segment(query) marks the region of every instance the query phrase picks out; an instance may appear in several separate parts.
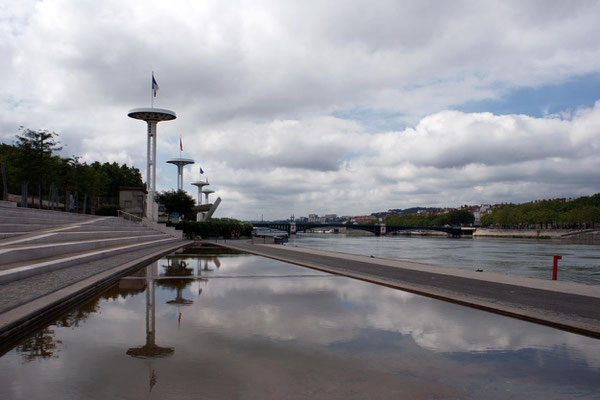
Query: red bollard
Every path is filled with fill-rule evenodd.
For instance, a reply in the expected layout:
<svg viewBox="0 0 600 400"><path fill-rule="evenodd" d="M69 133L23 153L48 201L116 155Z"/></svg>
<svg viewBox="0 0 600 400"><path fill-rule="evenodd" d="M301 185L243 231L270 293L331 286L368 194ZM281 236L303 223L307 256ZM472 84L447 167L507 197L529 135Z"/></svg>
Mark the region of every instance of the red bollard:
<svg viewBox="0 0 600 400"><path fill-rule="evenodd" d="M557 274L558 260L562 259L563 258L559 255L554 255L553 258L553 273L552 280L557 280Z"/></svg>

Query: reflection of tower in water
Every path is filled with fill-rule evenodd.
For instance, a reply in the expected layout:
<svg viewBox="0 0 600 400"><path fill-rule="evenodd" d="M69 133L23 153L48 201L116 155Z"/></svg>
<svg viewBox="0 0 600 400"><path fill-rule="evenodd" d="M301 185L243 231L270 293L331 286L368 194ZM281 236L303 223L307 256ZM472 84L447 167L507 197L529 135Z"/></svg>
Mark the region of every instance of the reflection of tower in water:
<svg viewBox="0 0 600 400"><path fill-rule="evenodd" d="M146 282L147 286L146 291L146 343L140 347L129 348L126 353L132 357L149 359L148 365L149 381L149 391L151 391L157 380L157 376L155 371L152 367L151 358L171 356L175 350L171 347L161 347L156 344L156 337L155 330L156 326L155 317L155 280L158 264L156 262L146 268Z"/></svg>
<svg viewBox="0 0 600 400"><path fill-rule="evenodd" d="M161 286L175 289L177 294L175 299L167 301L167 304L181 306L185 306L193 304L194 301L183 298L183 290L192 282L193 274L192 276L193 270L187 267L187 263L179 258L174 257L169 259L172 262L162 267L166 268L165 274L165 278L161 279L159 283Z"/></svg>
<svg viewBox="0 0 600 400"><path fill-rule="evenodd" d="M210 269L209 266L209 262L213 262L217 269L219 269L221 265L220 261L218 257L205 257L204 260L204 266L202 269L202 271L210 272L214 271L214 269Z"/></svg>
<svg viewBox="0 0 600 400"><path fill-rule="evenodd" d="M146 280L147 284L146 295L146 344L140 347L131 348L127 350L127 354L131 356L144 358L149 357L162 357L170 355L175 351L172 347L161 347L156 344L156 340L155 329L156 325L155 320L155 270L158 264L154 263L153 265L146 268Z"/></svg>

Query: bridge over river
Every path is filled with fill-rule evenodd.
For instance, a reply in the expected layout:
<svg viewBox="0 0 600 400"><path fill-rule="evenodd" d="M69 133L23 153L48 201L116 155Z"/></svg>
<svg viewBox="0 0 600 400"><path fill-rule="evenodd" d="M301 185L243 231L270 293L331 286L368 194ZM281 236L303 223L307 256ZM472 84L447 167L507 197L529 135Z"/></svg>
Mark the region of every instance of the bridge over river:
<svg viewBox="0 0 600 400"><path fill-rule="evenodd" d="M415 226L397 225L375 224L350 224L328 223L308 223L286 222L253 222L253 226L258 227L263 227L282 230L288 232L290 235L300 231L305 232L314 229L341 228L362 230L374 233L376 236L385 235L389 233L401 231L420 231L427 230L444 232L454 237L460 237L464 235L472 236L475 229L471 227L451 226Z"/></svg>

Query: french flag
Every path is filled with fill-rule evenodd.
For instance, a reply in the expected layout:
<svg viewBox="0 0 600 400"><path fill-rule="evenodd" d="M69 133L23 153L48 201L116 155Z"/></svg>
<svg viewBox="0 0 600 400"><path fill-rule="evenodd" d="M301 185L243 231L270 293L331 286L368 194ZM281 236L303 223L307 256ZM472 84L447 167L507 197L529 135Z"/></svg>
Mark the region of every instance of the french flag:
<svg viewBox="0 0 600 400"><path fill-rule="evenodd" d="M153 73L152 75L152 84L153 96L156 97L157 93L157 92L159 89L159 87L155 79Z"/></svg>
<svg viewBox="0 0 600 400"><path fill-rule="evenodd" d="M181 136L180 138L180 151L183 151L183 148Z"/></svg>

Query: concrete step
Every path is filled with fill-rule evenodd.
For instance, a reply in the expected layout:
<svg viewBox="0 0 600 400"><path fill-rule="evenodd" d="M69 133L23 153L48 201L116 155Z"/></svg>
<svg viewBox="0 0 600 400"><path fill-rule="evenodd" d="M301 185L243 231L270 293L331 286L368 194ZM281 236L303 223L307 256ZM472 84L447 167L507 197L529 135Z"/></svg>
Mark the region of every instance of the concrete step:
<svg viewBox="0 0 600 400"><path fill-rule="evenodd" d="M165 234L160 233L152 235L124 237L99 240L88 240L68 242L42 244L32 243L28 245L8 245L0 247L0 270L7 264L29 260L33 260L84 251L92 251L97 249L111 247L118 244L121 245L146 242L163 238L168 236Z"/></svg>
<svg viewBox="0 0 600 400"><path fill-rule="evenodd" d="M21 236L23 234L20 232L0 232L0 240L5 239Z"/></svg>
<svg viewBox="0 0 600 400"><path fill-rule="evenodd" d="M48 225L40 224L29 224L25 225L13 224L5 224L0 222L0 232L3 233L21 232L22 233L34 231L43 229L48 227Z"/></svg>
<svg viewBox="0 0 600 400"><path fill-rule="evenodd" d="M39 237L48 233L69 231L80 228L85 229L84 227L88 224L97 220L86 220L80 222L55 225L50 226L46 225L6 224L0 224L0 233L8 234L15 233L20 235L19 241L30 238ZM8 245L15 241L15 240L8 238L0 239L0 246Z"/></svg>
<svg viewBox="0 0 600 400"><path fill-rule="evenodd" d="M133 230L146 229L145 227L139 225L135 226L123 225L109 225L89 224L84 225L79 226L75 225L68 231L73 232L77 232L98 231L129 231Z"/></svg>
<svg viewBox="0 0 600 400"><path fill-rule="evenodd" d="M138 222L129 221L122 218L114 217L102 217L97 220L98 221L93 222L94 225L105 225L128 226L141 226L142 224Z"/></svg>
<svg viewBox="0 0 600 400"><path fill-rule="evenodd" d="M85 219L96 216L87 214L69 213L62 211L49 210L29 208L13 207L0 207L0 216L21 215L36 216L40 217L45 216L60 218L79 219Z"/></svg>
<svg viewBox="0 0 600 400"><path fill-rule="evenodd" d="M26 317L26 324L32 322L35 317L29 318L30 312L39 317L40 307L46 307L47 303L44 303L38 307L34 306L43 296L51 296L57 307L68 309L69 302L67 298L56 299L55 293L69 286L79 287L87 284L82 281L91 280L90 285L102 287L102 283L106 277L106 272L117 269L121 266L128 265L135 265L140 266L156 259L157 254L167 254L191 242L189 241L177 241L157 246L146 249L132 249L119 255L110 255L97 260L79 263L65 268L38 274L11 282L0 284L0 314L5 314L0 317L0 342L2 342L2 327L9 324L10 318L6 312L17 307L30 303L23 309L24 313L18 313L16 318Z"/></svg>
<svg viewBox="0 0 600 400"><path fill-rule="evenodd" d="M46 219L69 220L76 221L99 217L91 215L59 212L33 212L23 211L23 209L12 209L0 208L0 218L11 217L16 217L39 218Z"/></svg>
<svg viewBox="0 0 600 400"><path fill-rule="evenodd" d="M164 238L154 240L118 246L92 251L86 251L68 255L50 257L32 262L13 263L5 265L6 268L0 272L0 284L6 283L63 268L114 256L120 254L139 250L152 248L179 241L178 239L170 237Z"/></svg>
<svg viewBox="0 0 600 400"><path fill-rule="evenodd" d="M14 216L8 217L4 216L0 216L0 223L5 224L24 224L45 225L49 226L60 225L67 223L72 223L83 222L80 220L64 219L52 217L44 217Z"/></svg>
<svg viewBox="0 0 600 400"><path fill-rule="evenodd" d="M179 230L177 230L173 227L167 227L166 224L158 224L158 223L146 220L142 220L142 224L150 229L163 232L168 234L179 239L183 239L183 232Z"/></svg>
<svg viewBox="0 0 600 400"><path fill-rule="evenodd" d="M37 236L27 237L17 242L24 245L29 243L44 244L51 243L70 242L84 240L98 240L116 238L121 238L135 236L145 236L158 234L161 232L158 232L146 229L147 230L109 230L73 231L61 231L57 232L43 233Z"/></svg>

